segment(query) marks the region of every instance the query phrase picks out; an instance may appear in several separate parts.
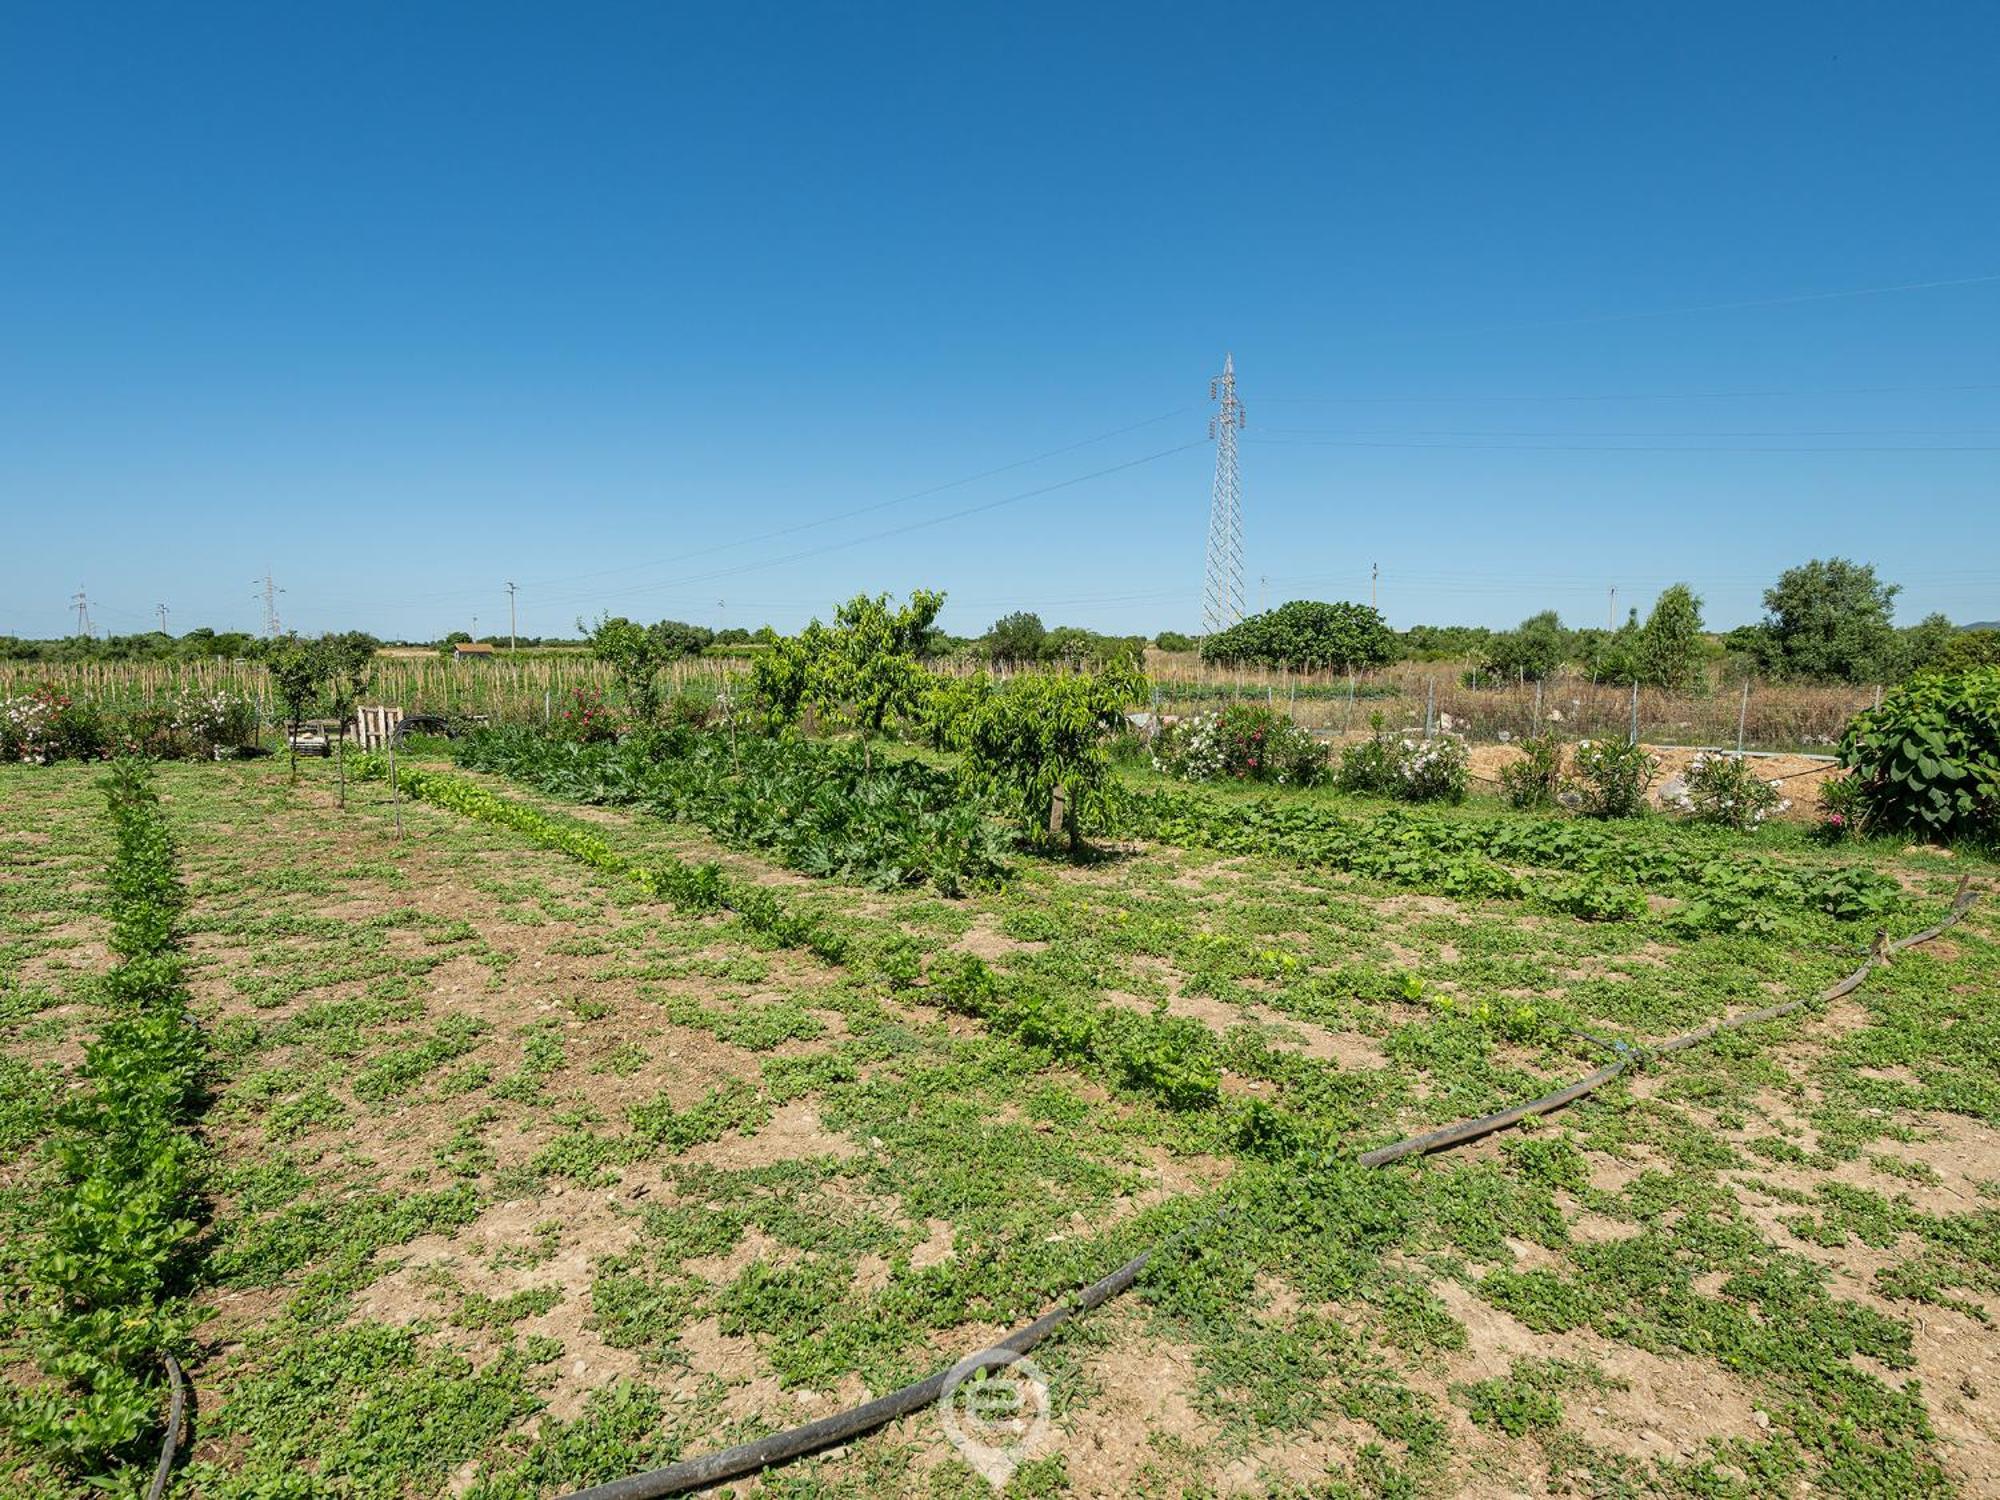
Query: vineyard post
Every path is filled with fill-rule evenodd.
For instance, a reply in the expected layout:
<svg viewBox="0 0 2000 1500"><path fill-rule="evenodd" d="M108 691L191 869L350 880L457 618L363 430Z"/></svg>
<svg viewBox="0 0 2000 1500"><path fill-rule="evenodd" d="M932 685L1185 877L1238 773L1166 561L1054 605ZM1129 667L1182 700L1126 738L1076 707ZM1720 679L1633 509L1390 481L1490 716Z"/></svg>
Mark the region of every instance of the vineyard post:
<svg viewBox="0 0 2000 1500"><path fill-rule="evenodd" d="M1740 700L1736 744L1737 753L1740 757L1744 751L1748 704L1750 696L1750 678L1746 676L1742 688Z"/></svg>
<svg viewBox="0 0 2000 1500"><path fill-rule="evenodd" d="M544 727L548 727L552 721L552 690L544 690Z"/></svg>
<svg viewBox="0 0 2000 1500"><path fill-rule="evenodd" d="M1632 747L1639 743L1639 685L1635 680L1631 690L1630 723L1628 742Z"/></svg>

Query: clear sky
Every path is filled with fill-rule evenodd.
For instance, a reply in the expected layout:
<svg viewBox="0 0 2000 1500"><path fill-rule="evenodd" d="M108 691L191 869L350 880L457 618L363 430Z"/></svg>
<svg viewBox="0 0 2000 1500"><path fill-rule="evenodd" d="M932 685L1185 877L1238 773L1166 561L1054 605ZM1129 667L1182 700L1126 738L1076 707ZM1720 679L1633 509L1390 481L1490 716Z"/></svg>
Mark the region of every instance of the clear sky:
<svg viewBox="0 0 2000 1500"><path fill-rule="evenodd" d="M61 634L82 585L99 626L259 626L252 580L274 570L285 624L416 637L504 627L513 579L524 633L557 633L600 611L790 629L855 590L948 589L947 625L971 634L1014 606L1105 629L1196 628L1210 481L1206 382L1233 350L1250 423L1242 444L1250 598L1366 598L1374 562L1390 622L1510 623L1544 606L1586 625L1686 578L1718 627L1749 621L1778 570L1815 554L1861 557L1905 585L1899 616L2000 617L2000 7L1989 3L1234 5L260 4L5 5L0 19L0 633Z"/></svg>

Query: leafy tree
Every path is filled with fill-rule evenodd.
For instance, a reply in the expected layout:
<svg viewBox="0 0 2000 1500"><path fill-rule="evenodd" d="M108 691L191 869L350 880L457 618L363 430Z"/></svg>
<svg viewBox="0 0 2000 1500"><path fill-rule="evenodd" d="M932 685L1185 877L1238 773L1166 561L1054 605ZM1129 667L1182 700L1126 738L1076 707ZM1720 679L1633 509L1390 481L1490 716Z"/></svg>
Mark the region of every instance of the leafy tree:
<svg viewBox="0 0 2000 1500"><path fill-rule="evenodd" d="M1645 680L1655 686L1677 691L1687 691L1704 679L1704 651L1700 600L1686 584L1677 583L1660 593L1641 634L1640 649Z"/></svg>
<svg viewBox="0 0 2000 1500"><path fill-rule="evenodd" d="M1967 628L1956 633L1954 639L1944 652L1938 665L1944 670L1961 671L1980 666L2000 666L2000 631L1991 629Z"/></svg>
<svg viewBox="0 0 2000 1500"><path fill-rule="evenodd" d="M452 657L456 646L460 644L471 643L473 638L468 631L454 630L446 634L438 643L437 649L439 654L446 658Z"/></svg>
<svg viewBox="0 0 2000 1500"><path fill-rule="evenodd" d="M1144 638L1111 636L1074 626L1058 626L1048 632L1043 648L1043 660L1100 668L1122 658L1140 656L1145 646Z"/></svg>
<svg viewBox="0 0 2000 1500"><path fill-rule="evenodd" d="M1894 659L1895 635L1891 621L1898 585L1879 582L1872 566L1837 558L1813 561L1786 571L1764 597L1770 656L1766 666L1783 676L1859 682L1880 673Z"/></svg>
<svg viewBox="0 0 2000 1500"><path fill-rule="evenodd" d="M1162 652L1183 653L1198 650L1199 642L1194 638L1179 631L1161 631L1152 643Z"/></svg>
<svg viewBox="0 0 2000 1500"><path fill-rule="evenodd" d="M266 666L278 695L286 703L291 777L296 782L297 762L296 739L303 719L316 701L326 668L326 655L316 644L304 641L294 632L271 644L266 653Z"/></svg>
<svg viewBox="0 0 2000 1500"><path fill-rule="evenodd" d="M1918 672L1948 667L1953 659L1953 650L1961 633L1943 613L1932 613L1914 626L1898 631L1890 670L1883 672L1885 677L1903 678Z"/></svg>
<svg viewBox="0 0 2000 1500"><path fill-rule="evenodd" d="M647 628L659 660L664 665L691 656L698 656L715 641L715 632L707 628L678 621L662 620Z"/></svg>
<svg viewBox="0 0 2000 1500"><path fill-rule="evenodd" d="M951 742L963 752L962 774L971 793L992 799L1008 811L1031 840L1048 842L1053 798L1060 787L1065 795L1060 827L1073 854L1080 848L1085 827L1101 824L1114 811L1116 789L1105 741L1122 728L1125 706L1145 696L1146 682L1128 659L1101 673L1023 674L980 694L962 694L951 729Z"/></svg>
<svg viewBox="0 0 2000 1500"><path fill-rule="evenodd" d="M1013 612L997 620L988 631L984 640L987 655L993 660L1012 662L1033 662L1041 659L1047 632L1039 616L1031 612Z"/></svg>
<svg viewBox="0 0 2000 1500"><path fill-rule="evenodd" d="M944 601L943 593L918 588L900 609L891 609L889 595L859 595L838 607L831 628L814 619L797 637L782 640L752 663L753 691L774 726L795 722L809 705L827 718L844 719L861 731L865 746L893 716L916 713L929 680L920 659L934 637L933 622Z"/></svg>
<svg viewBox="0 0 2000 1500"><path fill-rule="evenodd" d="M1413 660L1428 661L1473 659L1483 661L1490 651L1495 632L1484 627L1417 625L1402 633L1399 643L1400 655Z"/></svg>
<svg viewBox="0 0 2000 1500"><path fill-rule="evenodd" d="M1395 639L1376 610L1356 603L1297 601L1249 618L1202 641L1202 655L1208 660L1290 667L1296 669L1370 667L1386 663L1394 655Z"/></svg>
<svg viewBox="0 0 2000 1500"><path fill-rule="evenodd" d="M1496 636L1489 645L1484 664L1486 670L1500 676L1530 680L1544 680L1572 655L1572 638L1554 611L1544 611L1525 620L1516 629Z"/></svg>

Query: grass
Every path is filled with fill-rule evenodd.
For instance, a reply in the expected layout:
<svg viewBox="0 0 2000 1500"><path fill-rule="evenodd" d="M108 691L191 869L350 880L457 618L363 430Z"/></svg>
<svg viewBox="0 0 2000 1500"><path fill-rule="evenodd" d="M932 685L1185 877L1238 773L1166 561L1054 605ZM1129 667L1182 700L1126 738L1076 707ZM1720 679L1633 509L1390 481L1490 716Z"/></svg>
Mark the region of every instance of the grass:
<svg viewBox="0 0 2000 1500"><path fill-rule="evenodd" d="M1959 1350L1995 1351L2000 1033L1985 1000L2000 969L1992 911L1899 960L1831 1016L1810 1012L1678 1057L1529 1132L1381 1173L1352 1166L1353 1151L1575 1077L1600 1055L1568 1028L1640 1040L1824 983L1853 965L1832 918L1773 933L1685 933L1660 920L1605 924L1260 857L1157 846L1083 867L1024 861L1005 886L957 900L800 880L644 814L591 815L489 780L509 800L588 830L617 861L716 867L725 890L763 890L809 925L791 928L758 903L678 906L511 827L408 801L398 844L380 784L362 784L339 815L315 765L293 791L280 765L163 766L158 779L187 873L191 1003L209 1038L207 1242L192 1303L198 1441L177 1493L550 1494L795 1423L935 1369L1179 1228L1205 1220L1126 1297L1041 1349L1065 1435L1009 1493L1447 1495L1531 1485L1591 1494L1975 1494L1983 1394ZM32 1223L48 1115L101 1018L107 833L87 768L0 768L0 1215L11 1248ZM772 1479L784 1495L986 1494L921 1416ZM1172 1098L1125 1051L1065 1044L1066 1035L1125 1037L1127 1020L1213 1065L1213 1093ZM1941 904L1961 864L1876 846L1854 856L1911 888L1910 927ZM962 953L980 954L1007 1008L943 1006L932 978ZM10 1490L69 1494L74 1474L0 1438ZM1674 1404L1688 1379L1721 1393L1690 1414ZM1822 857L1760 835L1779 860Z"/></svg>

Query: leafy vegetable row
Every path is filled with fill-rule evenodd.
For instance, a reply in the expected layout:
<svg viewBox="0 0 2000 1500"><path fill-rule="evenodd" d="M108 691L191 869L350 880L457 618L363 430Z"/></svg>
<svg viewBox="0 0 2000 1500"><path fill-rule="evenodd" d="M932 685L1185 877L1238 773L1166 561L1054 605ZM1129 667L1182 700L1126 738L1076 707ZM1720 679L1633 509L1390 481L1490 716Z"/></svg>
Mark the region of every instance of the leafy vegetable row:
<svg viewBox="0 0 2000 1500"><path fill-rule="evenodd" d="M1100 1069L1121 1087L1172 1108L1208 1107L1220 1101L1219 1074L1214 1035L1196 1022L1040 994L991 970L976 956L960 955L933 963L921 999L979 1019L995 1030L1058 1059ZM856 944L815 916L791 910L764 887L731 879L712 864L690 865L663 855L648 863L623 855L593 830L499 795L453 774L416 769L403 774L402 787L415 797L463 815L510 828L543 846L557 849L599 870L632 879L658 897L690 911L730 909L754 930L900 988L912 988L924 977L923 950L901 932L876 945Z"/></svg>
<svg viewBox="0 0 2000 1500"><path fill-rule="evenodd" d="M0 1419L24 1444L104 1486L121 1466L139 1462L160 1428L163 1358L186 1344L189 1332L188 1289L198 1242L203 1154L192 1128L204 1059L203 1039L189 1017L184 958L176 928L184 906L174 845L147 770L138 761L120 760L104 781L116 842L109 877L112 951L120 961L103 982L110 1018L85 1053L78 1084L57 1107L47 1153L51 1178L39 1203L40 1233L27 1255L26 1343L47 1380L6 1396Z"/></svg>
<svg viewBox="0 0 2000 1500"><path fill-rule="evenodd" d="M1622 825L1613 830L1573 820L1444 817L1405 809L1359 817L1316 802L1293 799L1227 799L1193 789L1173 788L1137 793L1127 807L1125 829L1133 835L1236 852L1270 855L1455 896L1512 898L1591 919L1627 919L1646 915L1645 891L1683 898L1671 921L1690 930L1773 932L1782 929L1787 912L1810 911L1842 919L1879 918L1898 907L1901 892L1892 878L1866 868L1790 864L1690 830ZM1556 872L1568 880L1519 874L1510 866Z"/></svg>
<svg viewBox="0 0 2000 1500"><path fill-rule="evenodd" d="M851 745L701 733L684 728L633 735L621 743L576 743L517 728L486 731L458 743L457 758L466 768L497 772L567 800L642 807L668 820L697 824L733 846L758 850L805 874L850 880L881 889L928 882L949 894L1004 873L1011 840L948 774L907 759L870 765L863 752Z"/></svg>

